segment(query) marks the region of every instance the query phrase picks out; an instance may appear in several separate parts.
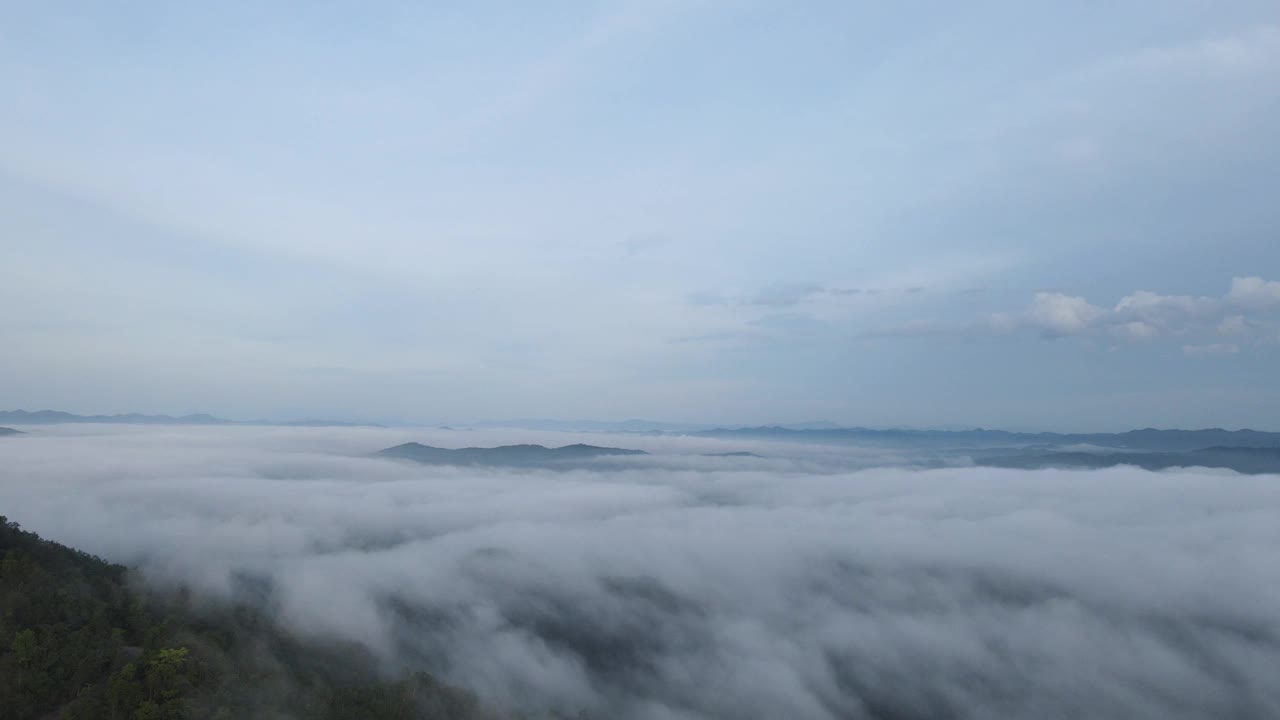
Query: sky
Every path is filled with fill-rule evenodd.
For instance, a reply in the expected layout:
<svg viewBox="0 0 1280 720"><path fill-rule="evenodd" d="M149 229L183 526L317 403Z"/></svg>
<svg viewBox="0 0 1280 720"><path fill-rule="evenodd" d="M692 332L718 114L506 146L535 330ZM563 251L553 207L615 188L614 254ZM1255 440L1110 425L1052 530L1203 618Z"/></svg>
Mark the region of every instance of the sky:
<svg viewBox="0 0 1280 720"><path fill-rule="evenodd" d="M847 424L1118 430L1144 426L1280 428L1280 5L1268 1L783 3L694 0L516 3L94 3L0 2L0 407L85 412L211 413L232 418L324 418L427 423L538 416L745 424L826 420Z"/></svg>

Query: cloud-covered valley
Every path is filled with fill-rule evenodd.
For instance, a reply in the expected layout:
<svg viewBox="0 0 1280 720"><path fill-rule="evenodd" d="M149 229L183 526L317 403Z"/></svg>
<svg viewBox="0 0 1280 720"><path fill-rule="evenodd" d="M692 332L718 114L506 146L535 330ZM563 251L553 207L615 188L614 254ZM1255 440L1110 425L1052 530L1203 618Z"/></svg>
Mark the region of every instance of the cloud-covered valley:
<svg viewBox="0 0 1280 720"><path fill-rule="evenodd" d="M704 454L760 447L705 439L611 436L607 443L656 453L643 463L602 471L523 471L419 466L367 455L410 439L444 445L579 441L581 436L523 431L470 433L390 429L46 426L0 443L0 512L49 538L137 567L158 587L180 583L217 597L256 597L293 631L365 643L389 672L423 667L474 691L498 709L574 717L662 718L1264 718L1280 716L1280 485L1276 476L1195 470L1155 473L1129 468L1089 471L882 467L836 472L830 452L861 466L887 463L872 450L791 447L784 459L716 458Z"/></svg>

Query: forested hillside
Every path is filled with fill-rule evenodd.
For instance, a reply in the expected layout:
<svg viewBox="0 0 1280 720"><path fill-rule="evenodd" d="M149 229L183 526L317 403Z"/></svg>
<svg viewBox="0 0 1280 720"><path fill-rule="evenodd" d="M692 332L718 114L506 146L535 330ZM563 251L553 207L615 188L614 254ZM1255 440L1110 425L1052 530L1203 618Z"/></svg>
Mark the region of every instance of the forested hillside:
<svg viewBox="0 0 1280 720"><path fill-rule="evenodd" d="M299 640L287 635L260 613L245 606L216 607L202 601L197 613L190 598L180 594L159 599L145 596L130 587L126 568L41 538L0 516L0 720L90 719L145 720L275 718L327 718L332 720L470 718L486 717L472 697L420 673L391 683L377 677L371 659L358 647Z"/></svg>

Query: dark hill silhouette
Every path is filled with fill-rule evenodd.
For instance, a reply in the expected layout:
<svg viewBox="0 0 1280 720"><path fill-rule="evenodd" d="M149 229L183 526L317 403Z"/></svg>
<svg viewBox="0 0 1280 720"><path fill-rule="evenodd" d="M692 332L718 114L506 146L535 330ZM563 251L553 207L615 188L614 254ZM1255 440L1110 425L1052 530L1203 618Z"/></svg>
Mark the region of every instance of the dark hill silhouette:
<svg viewBox="0 0 1280 720"><path fill-rule="evenodd" d="M81 415L55 410L28 411L20 410L0 410L0 422L24 425L40 425L76 423L150 425L274 425L294 427L382 427L378 424L333 420L312 419L278 422L263 420L242 421L223 418L201 413L178 416L132 413L105 415Z"/></svg>
<svg viewBox="0 0 1280 720"><path fill-rule="evenodd" d="M196 424L205 425L234 423L232 421L201 413L177 417L164 415L150 415L135 413L108 415L78 415L61 411L49 410L28 411L22 410L0 411L0 422L16 424L102 423L117 424Z"/></svg>
<svg viewBox="0 0 1280 720"><path fill-rule="evenodd" d="M1157 451L1184 451L1215 447L1280 448L1280 433L1244 429L1232 431L1217 428L1196 430L1162 429L1147 428L1118 433L1088 433L1016 432L978 428L969 430L926 430L854 428L797 430L776 426L749 428L723 428L692 433L698 436L725 438L742 438L822 443L857 443L909 447L970 447L1053 446L1090 445L1122 449Z"/></svg>
<svg viewBox="0 0 1280 720"><path fill-rule="evenodd" d="M5 720L80 719L314 718L318 720L484 720L494 718L469 693L447 686L425 673L385 676L374 670L377 662L361 644L297 636L275 623L274 614L216 596L197 597L189 590L142 590L126 568L42 538L0 515L0 673L0 717Z"/></svg>
<svg viewBox="0 0 1280 720"><path fill-rule="evenodd" d="M578 444L552 448L534 444L509 445L489 448L471 447L456 449L441 448L411 442L378 451L377 455L410 460L422 463L440 465L466 465L524 467L562 467L581 464L599 458L609 456L646 455L645 451Z"/></svg>

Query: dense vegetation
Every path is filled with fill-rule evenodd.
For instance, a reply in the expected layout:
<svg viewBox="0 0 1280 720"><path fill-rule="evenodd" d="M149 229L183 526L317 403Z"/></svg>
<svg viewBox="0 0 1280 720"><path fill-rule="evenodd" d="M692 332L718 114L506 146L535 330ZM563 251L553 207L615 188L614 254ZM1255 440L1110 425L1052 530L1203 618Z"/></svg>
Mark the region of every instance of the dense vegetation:
<svg viewBox="0 0 1280 720"><path fill-rule="evenodd" d="M141 720L275 718L325 718L333 720L467 718L486 717L472 697L420 673L391 683L377 677L369 656L358 647L300 640L284 633L263 614L246 606L212 606L202 601L198 612L184 593L158 598L131 589L126 568L41 538L0 516L0 720L67 719Z"/></svg>

